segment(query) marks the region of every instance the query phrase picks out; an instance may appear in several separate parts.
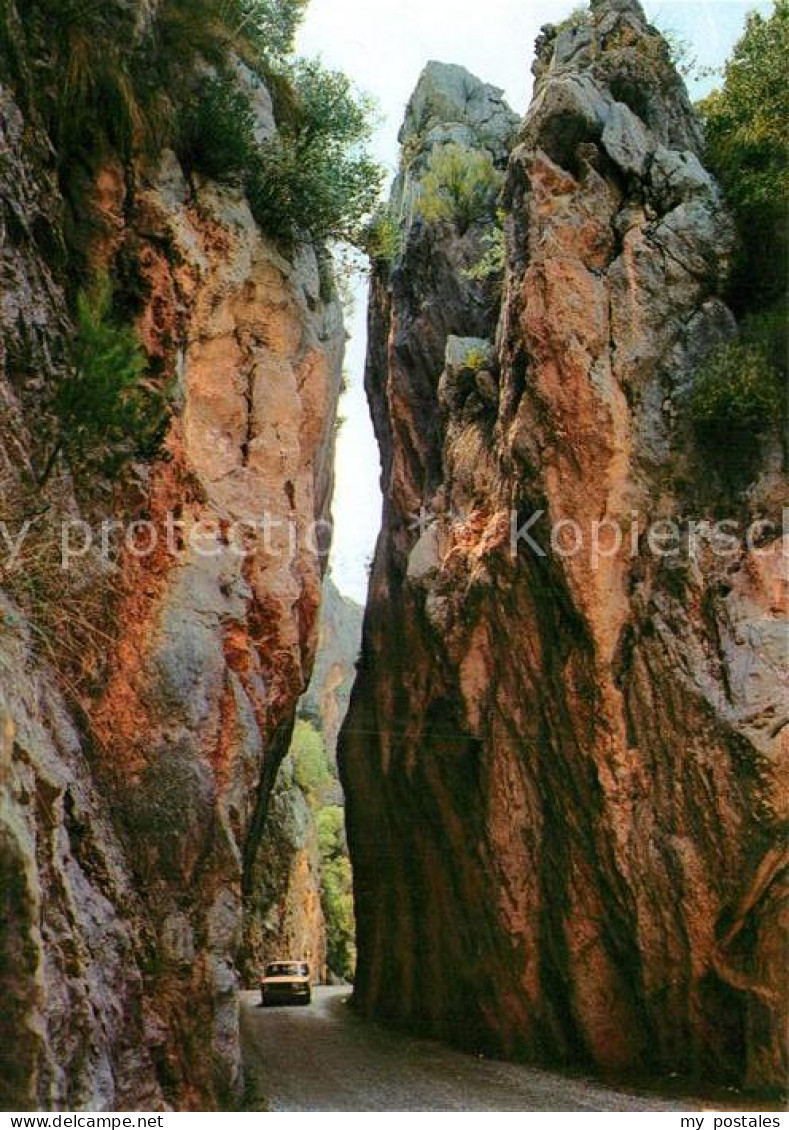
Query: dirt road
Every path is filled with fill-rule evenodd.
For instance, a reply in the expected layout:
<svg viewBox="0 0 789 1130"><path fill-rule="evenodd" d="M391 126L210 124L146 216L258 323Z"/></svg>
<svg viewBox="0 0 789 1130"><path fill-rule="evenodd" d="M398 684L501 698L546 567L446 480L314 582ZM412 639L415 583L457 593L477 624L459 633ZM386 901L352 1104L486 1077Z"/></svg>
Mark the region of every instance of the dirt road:
<svg viewBox="0 0 789 1130"><path fill-rule="evenodd" d="M692 1109L676 1102L611 1090L592 1082L465 1054L431 1041L410 1037L361 1020L348 1006L349 990L331 988L315 990L311 1007L258 1008L258 993L243 994L242 1025L246 1065L268 1110L279 1111L657 1111Z"/></svg>

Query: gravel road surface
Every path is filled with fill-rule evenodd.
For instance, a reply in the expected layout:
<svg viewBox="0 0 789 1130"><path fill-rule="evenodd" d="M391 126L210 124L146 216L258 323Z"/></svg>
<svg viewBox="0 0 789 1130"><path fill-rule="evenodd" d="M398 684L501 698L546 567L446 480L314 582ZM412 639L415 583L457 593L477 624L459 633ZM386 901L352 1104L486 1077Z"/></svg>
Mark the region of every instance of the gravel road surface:
<svg viewBox="0 0 789 1130"><path fill-rule="evenodd" d="M312 1006L258 1008L258 993L243 993L242 1021L245 1061L263 1108L275 1111L677 1111L693 1108L668 1100L616 1091L592 1082L466 1054L434 1042L405 1035L359 1019L348 1004L349 989L325 988L314 990Z"/></svg>

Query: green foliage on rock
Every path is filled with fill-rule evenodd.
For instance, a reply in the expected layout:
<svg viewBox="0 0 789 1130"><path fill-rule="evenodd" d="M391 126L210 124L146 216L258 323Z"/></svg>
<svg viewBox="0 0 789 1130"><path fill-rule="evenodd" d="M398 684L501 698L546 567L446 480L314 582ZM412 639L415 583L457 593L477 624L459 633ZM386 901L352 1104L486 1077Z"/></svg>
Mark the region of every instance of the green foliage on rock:
<svg viewBox="0 0 789 1130"><path fill-rule="evenodd" d="M557 35L565 31L573 29L587 25L590 21L590 14L588 8L583 5L579 5L563 20L559 24L555 26L555 34Z"/></svg>
<svg viewBox="0 0 789 1130"><path fill-rule="evenodd" d="M292 52L296 33L304 15L308 0L163 0L152 28L161 61L191 65L197 55L213 65L224 65L230 51L255 64L275 65Z"/></svg>
<svg viewBox="0 0 789 1130"><path fill-rule="evenodd" d="M214 66L221 65L225 60L240 19L238 5L228 0L162 0L151 26L151 37L146 45L148 58L141 56L138 61L140 75L144 76L147 62L159 71L159 80L169 88L179 71L186 78L198 59Z"/></svg>
<svg viewBox="0 0 789 1130"><path fill-rule="evenodd" d="M219 75L205 83L197 99L186 107L182 115L179 150L187 165L201 170L206 176L225 181L243 178L254 158L254 115L249 101L234 79L226 75Z"/></svg>
<svg viewBox="0 0 789 1130"><path fill-rule="evenodd" d="M166 144L174 146L189 166L213 178L243 182L259 225L279 242L343 240L359 244L364 226L378 202L383 174L367 150L371 129L371 103L356 93L347 77L314 61L294 61L290 55L307 0L163 0L142 31L129 5L103 0L30 0L23 12L31 56L50 79L33 92L57 154L61 186L70 208L69 252L82 273L99 219L90 209L94 175L105 156L116 153L125 163L140 155L156 156ZM254 115L249 97L238 82L234 63L240 59L264 80L276 105L278 133L262 146L256 143Z"/></svg>
<svg viewBox="0 0 789 1130"><path fill-rule="evenodd" d="M77 324L71 371L56 390L50 407L56 423L56 432L49 457L41 477L42 482L48 478L62 453L74 473L92 469L115 474L128 459L152 455L161 441L166 419L165 404L160 394L145 385L142 379L147 367L147 361L136 333L130 326L118 323L113 316L113 290L108 277L102 274L89 291L81 292L77 301Z"/></svg>
<svg viewBox="0 0 789 1130"><path fill-rule="evenodd" d="M232 6L236 8L239 16L237 31L253 45L262 57L277 59L285 57L292 52L296 33L303 19L309 0L234 0ZM223 0L227 6L229 0Z"/></svg>
<svg viewBox="0 0 789 1130"><path fill-rule="evenodd" d="M336 782L331 770L322 734L308 721L301 719L296 722L290 751L294 783L303 793L314 815L319 847L321 878L321 901L326 927L328 968L337 976L351 980L355 964L355 933L352 876L345 835L343 808L329 801Z"/></svg>
<svg viewBox="0 0 789 1130"><path fill-rule="evenodd" d="M398 256L402 249L402 235L397 218L392 209L387 206L377 211L363 232L362 249L373 264L387 264L393 262Z"/></svg>
<svg viewBox="0 0 789 1130"><path fill-rule="evenodd" d="M363 247L367 221L379 201L383 172L366 150L372 128L372 106L368 99L356 94L349 79L341 73L324 68L319 62L301 60L279 71L279 77L289 88L290 107L273 136L259 145L255 137L255 122L250 101L232 73L224 73L204 85L193 107L188 107L182 116L180 151L187 164L206 175L224 181L241 181L258 225L273 239L287 246L301 239L318 242L340 241Z"/></svg>
<svg viewBox="0 0 789 1130"><path fill-rule="evenodd" d="M764 434L779 423L786 410L786 324L782 312L750 317L743 322L741 336L716 349L695 377L691 401L691 416L697 436L714 463L719 464L733 481L747 477L752 470Z"/></svg>
<svg viewBox="0 0 789 1130"><path fill-rule="evenodd" d="M102 225L91 204L96 174L105 157L116 153L126 162L145 137L152 136L156 116L150 90L140 75L140 53L133 49L136 33L134 13L130 6L98 0L27 0L16 5L24 32L15 93L33 130L43 125L50 139L55 171L65 206L62 244L59 231L51 242L57 248L58 268L66 267L69 296L73 304L77 290L89 280L89 249Z"/></svg>
<svg viewBox="0 0 789 1130"><path fill-rule="evenodd" d="M322 736L308 721L297 720L291 744L291 755L294 767L294 780L305 795L312 808L318 807L322 804L324 797L332 782L332 778L329 770L326 751Z"/></svg>
<svg viewBox="0 0 789 1130"><path fill-rule="evenodd" d="M31 0L19 8L31 45L45 57L51 81L42 83L37 95L38 108L43 115L58 154L100 146L107 142L126 152L143 115L133 75L133 57L128 48L134 37L134 15L129 7L104 3L99 0Z"/></svg>
<svg viewBox="0 0 789 1130"><path fill-rule="evenodd" d="M472 349L467 355L465 359L465 363L468 369L475 373L481 371L487 363L487 359L484 353L480 350L476 349Z"/></svg>
<svg viewBox="0 0 789 1130"><path fill-rule="evenodd" d="M696 377L691 407L695 429L709 451L740 470L752 471L761 435L778 426L786 411L787 359L785 292L789 255L789 102L789 85L786 81L786 60L789 55L789 0L777 0L771 16L749 15L744 33L725 67L723 85L699 105L705 124L707 162L719 180L737 223L740 244L728 298L742 320L740 337L717 350Z"/></svg>
<svg viewBox="0 0 789 1130"><path fill-rule="evenodd" d="M353 979L356 958L352 873L346 845L343 810L338 806L328 806L318 813L317 823L322 873L322 904L327 930L327 964L334 974L347 980Z"/></svg>
<svg viewBox="0 0 789 1130"><path fill-rule="evenodd" d="M429 223L443 222L454 223L463 233L476 221L492 218L495 213L495 203L503 182L503 176L496 168L490 155L483 151L470 149L454 142L435 148L429 160L427 170L422 178L417 203L417 212Z"/></svg>
<svg viewBox="0 0 789 1130"><path fill-rule="evenodd" d="M740 310L758 310L783 297L789 260L789 130L789 84L786 80L786 61L789 56L789 0L776 0L773 13L767 18L755 13L749 15L745 31L725 68L723 86L700 104L706 131L707 162L722 184L739 226L742 250L734 281L734 302Z"/></svg>
<svg viewBox="0 0 789 1130"><path fill-rule="evenodd" d="M778 410L778 395L776 375L765 350L752 342L737 339L727 344L716 351L699 373L694 388L692 403L692 416L696 428L710 443L725 445L742 442L757 437L769 426Z"/></svg>
<svg viewBox="0 0 789 1130"><path fill-rule="evenodd" d="M477 262L463 272L464 276L472 281L501 283L503 279L506 265L506 241L503 223L503 213L498 213L497 222L482 237L482 241L485 245L486 249Z"/></svg>
<svg viewBox="0 0 789 1130"><path fill-rule="evenodd" d="M376 208L380 195L384 173L366 150L372 131L372 103L355 92L349 79L342 73L324 68L318 61L301 61L293 65L289 75L293 87L297 112L292 119L281 123L276 135L261 146L248 176L247 191L257 222L273 237L287 242L305 236L314 241L341 241L362 247L366 221Z"/></svg>

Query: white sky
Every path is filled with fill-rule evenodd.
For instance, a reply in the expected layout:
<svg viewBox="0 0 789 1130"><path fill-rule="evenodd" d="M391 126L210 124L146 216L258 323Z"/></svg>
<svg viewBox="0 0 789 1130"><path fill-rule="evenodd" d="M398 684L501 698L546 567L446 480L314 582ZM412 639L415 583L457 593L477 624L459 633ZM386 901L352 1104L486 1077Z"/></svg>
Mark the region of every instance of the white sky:
<svg viewBox="0 0 789 1130"><path fill-rule="evenodd" d="M578 0L312 0L297 46L302 55L320 55L327 65L345 71L361 89L376 97L382 116L375 140L376 156L393 172L398 158L396 137L407 101L427 60L461 63L483 80L503 88L512 108L523 114L530 98L533 45L542 23L558 22L578 5ZM339 436L334 514L335 531L331 570L341 591L364 603L367 584L366 564L371 557L380 524L379 459L363 388L366 311L365 289L360 286L347 354L349 387L340 409L346 420ZM772 11L770 0L642 0L649 19L663 29L671 29L689 42L701 65L718 66L726 57L741 33L748 10ZM690 87L694 98L704 92Z"/></svg>

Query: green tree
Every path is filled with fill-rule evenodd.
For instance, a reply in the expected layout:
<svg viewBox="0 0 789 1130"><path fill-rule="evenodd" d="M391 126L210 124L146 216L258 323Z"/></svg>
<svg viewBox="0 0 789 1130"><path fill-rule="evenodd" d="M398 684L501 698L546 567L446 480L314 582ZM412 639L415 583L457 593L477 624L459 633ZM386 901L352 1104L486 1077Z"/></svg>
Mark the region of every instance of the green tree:
<svg viewBox="0 0 789 1130"><path fill-rule="evenodd" d="M40 479L42 485L50 476L61 453L74 471L90 468L115 474L128 459L153 454L161 440L166 421L166 407L162 396L142 381L148 362L133 327L116 323L113 315L113 288L105 273L98 278L91 289L80 293L77 300L77 330L74 341L71 371L56 390L50 407L56 423L51 450Z"/></svg>
<svg viewBox="0 0 789 1130"><path fill-rule="evenodd" d="M162 48L165 58L190 63L197 54L214 64L224 63L230 50L257 63L275 64L291 54L297 30L304 16L308 0L163 0L153 32Z"/></svg>
<svg viewBox="0 0 789 1130"><path fill-rule="evenodd" d="M755 469L760 437L778 422L786 411L787 361L785 291L789 253L789 85L786 81L786 60L789 55L789 0L777 0L769 18L753 13L724 70L724 84L699 105L705 122L707 162L719 180L738 226L739 246L729 297L742 322L740 338L717 349L697 374L690 408L697 433L716 459L724 459L729 477L740 479Z"/></svg>
<svg viewBox="0 0 789 1130"><path fill-rule="evenodd" d="M321 898L327 930L327 964L335 974L348 980L352 979L355 967L356 953L352 872L346 844L343 810L337 806L327 806L317 814L317 824L321 863L322 885Z"/></svg>
<svg viewBox="0 0 789 1130"><path fill-rule="evenodd" d="M716 351L698 373L694 384L691 407L693 421L700 438L715 451L721 453L728 463L748 464L757 451L759 438L776 419L779 408L779 390L768 341L753 340L754 331L747 326L741 339L736 339Z"/></svg>
<svg viewBox="0 0 789 1130"><path fill-rule="evenodd" d="M310 723L301 718L296 724L290 750L294 783L303 793L314 815L319 848L321 884L321 902L326 926L328 967L338 976L352 980L355 965L355 928L352 873L346 840L343 809L337 805L324 803L335 782L330 769L322 734Z"/></svg>
<svg viewBox="0 0 789 1130"><path fill-rule="evenodd" d="M720 181L737 220L742 252L735 272L733 301L739 310L759 310L783 297L786 281L789 244L787 217L789 197L789 84L786 80L786 68L789 55L789 0L776 0L773 13L767 18L755 13L749 15L745 30L725 68L723 86L699 104L706 128L707 161Z"/></svg>
<svg viewBox="0 0 789 1130"><path fill-rule="evenodd" d="M346 75L324 68L317 60L295 62L289 74L293 87L296 112L279 125L278 133L263 145L248 179L248 193L255 217L263 229L276 238L287 241L305 237L315 241L335 240L363 247L365 225L379 201L384 174L367 149L372 134L373 110L371 100L357 94Z"/></svg>
<svg viewBox="0 0 789 1130"><path fill-rule="evenodd" d="M204 84L193 102L187 102L181 116L179 151L186 164L210 177L243 184L257 223L271 237L287 247L300 240L316 242L338 241L364 248L368 222L379 201L384 173L367 151L372 129L372 103L356 93L347 76L324 68L319 62L300 60L276 71L280 102L287 102L288 110L279 116L277 132L260 146L256 140L254 115L248 95L239 85L235 74L227 70ZM270 87L273 83L272 73L265 78Z"/></svg>
<svg viewBox="0 0 789 1130"><path fill-rule="evenodd" d="M323 859L331 859L340 851L344 838L344 814L342 808L338 806L330 805L322 809L317 815L316 821L320 853Z"/></svg>
<svg viewBox="0 0 789 1130"><path fill-rule="evenodd" d="M309 722L298 720L295 727L291 747L291 755L293 760L295 781L313 808L319 807L326 792L332 784L332 778L329 770L326 750L322 736Z"/></svg>
<svg viewBox="0 0 789 1130"><path fill-rule="evenodd" d="M368 224L363 234L363 249L372 263L387 264L392 263L398 256L402 249L402 236L398 219L396 215L389 205L378 209Z"/></svg>
<svg viewBox="0 0 789 1130"><path fill-rule="evenodd" d="M255 123L254 114L248 98L231 75L220 74L203 85L197 98L186 106L181 117L179 150L189 168L197 168L207 176L223 181L242 180L257 156L254 133Z"/></svg>
<svg viewBox="0 0 789 1130"><path fill-rule="evenodd" d="M239 32L247 38L264 57L281 58L290 54L293 50L296 33L303 19L309 0L235 0L240 11Z"/></svg>

